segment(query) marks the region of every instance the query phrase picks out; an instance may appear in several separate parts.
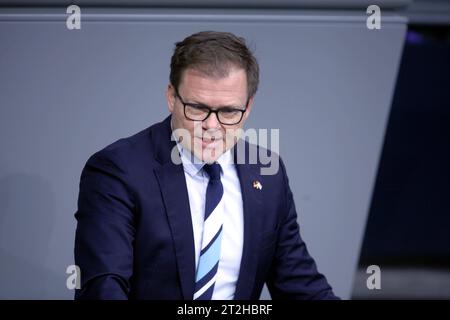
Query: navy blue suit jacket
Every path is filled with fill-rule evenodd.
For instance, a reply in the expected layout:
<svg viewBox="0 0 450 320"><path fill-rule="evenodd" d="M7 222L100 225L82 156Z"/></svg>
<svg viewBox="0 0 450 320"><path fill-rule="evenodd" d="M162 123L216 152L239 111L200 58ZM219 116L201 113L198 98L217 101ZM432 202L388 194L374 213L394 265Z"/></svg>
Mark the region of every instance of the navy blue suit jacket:
<svg viewBox="0 0 450 320"><path fill-rule="evenodd" d="M193 233L187 188L182 165L174 164L171 160L171 152L176 143L171 140L170 117L162 122L154 125L128 138L119 140L90 157L81 173L78 209L75 215L77 222L75 245L75 262L81 269L81 288L74 294L77 299L193 299L195 279L195 266ZM317 272L316 266L300 236L297 216L284 165L280 162L280 169L276 175L260 175L261 164L236 164L242 192L244 220L244 238L242 259L234 299L258 299L265 282L273 298L306 299L327 299L335 297L324 276ZM260 181L263 187L260 191L252 186L254 180ZM245 141L246 148L251 146Z"/></svg>

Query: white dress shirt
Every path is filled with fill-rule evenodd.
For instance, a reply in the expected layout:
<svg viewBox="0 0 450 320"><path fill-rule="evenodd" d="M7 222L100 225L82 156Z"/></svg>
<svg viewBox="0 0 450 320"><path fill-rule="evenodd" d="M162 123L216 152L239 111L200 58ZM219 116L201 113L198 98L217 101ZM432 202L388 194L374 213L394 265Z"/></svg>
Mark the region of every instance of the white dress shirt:
<svg viewBox="0 0 450 320"><path fill-rule="evenodd" d="M236 286L239 274L243 245L243 206L240 183L230 149L216 161L221 165L222 170L221 177L224 193L221 201L219 205L223 215L223 231L220 258L212 300L230 300L234 298ZM179 144L177 144L180 153L185 175L187 185L193 230L195 249L195 262L197 267L201 249L203 229L206 191L209 180L209 178L202 168L204 164L192 155L190 151L186 150Z"/></svg>

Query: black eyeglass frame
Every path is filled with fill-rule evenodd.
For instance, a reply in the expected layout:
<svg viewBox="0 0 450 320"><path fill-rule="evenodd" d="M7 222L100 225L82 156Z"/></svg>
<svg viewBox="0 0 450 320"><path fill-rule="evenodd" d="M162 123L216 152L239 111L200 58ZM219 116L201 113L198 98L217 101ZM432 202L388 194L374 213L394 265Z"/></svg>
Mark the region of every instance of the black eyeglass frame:
<svg viewBox="0 0 450 320"><path fill-rule="evenodd" d="M217 120L222 124L227 125L234 125L239 124L242 120L244 114L248 107L249 99L247 101L244 109L232 108L228 107L228 109L230 109L233 111L237 111L241 112L241 115L238 121L231 123L222 122L219 116L219 112L224 109L217 109L215 110L208 106L203 104L195 103L188 103L184 102L184 101L178 92L178 90L175 90L175 95L180 101L183 105L184 109L184 114L186 118L187 119L191 121L205 121L212 114L210 113L215 113L216 115ZM203 120L189 118L186 113L186 106L189 106L195 109L205 109L209 111L206 115Z"/></svg>

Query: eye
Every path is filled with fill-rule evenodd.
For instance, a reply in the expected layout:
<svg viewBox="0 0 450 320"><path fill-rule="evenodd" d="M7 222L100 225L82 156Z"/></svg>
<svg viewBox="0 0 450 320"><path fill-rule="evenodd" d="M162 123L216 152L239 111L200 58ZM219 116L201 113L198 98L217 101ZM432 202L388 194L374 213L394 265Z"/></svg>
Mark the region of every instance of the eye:
<svg viewBox="0 0 450 320"><path fill-rule="evenodd" d="M192 108L193 108L199 111L205 112L209 112L209 108L203 105L199 104L186 104L189 106Z"/></svg>
<svg viewBox="0 0 450 320"><path fill-rule="evenodd" d="M220 112L226 114L234 114L242 112L243 110L237 108L225 107L220 109Z"/></svg>
<svg viewBox="0 0 450 320"><path fill-rule="evenodd" d="M193 118L197 119L197 117L203 118L204 116L208 115L209 111L210 110L206 107L202 105L196 104L186 104L186 107L185 112L190 116Z"/></svg>

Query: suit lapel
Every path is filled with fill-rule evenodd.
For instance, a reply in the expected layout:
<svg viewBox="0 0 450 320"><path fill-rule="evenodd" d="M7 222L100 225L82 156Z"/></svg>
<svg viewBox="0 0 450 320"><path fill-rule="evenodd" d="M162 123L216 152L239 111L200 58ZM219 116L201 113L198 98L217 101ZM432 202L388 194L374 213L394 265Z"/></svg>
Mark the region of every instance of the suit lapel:
<svg viewBox="0 0 450 320"><path fill-rule="evenodd" d="M250 299L254 284L258 263L259 255L258 257L260 238L261 214L263 211L263 200L259 191L253 187L253 182L260 179L259 165L248 163L248 157L246 157L246 161L238 160L236 166L240 182L243 202L244 226L244 239L242 256L239 275L236 287L234 300ZM245 148L247 155L249 149ZM247 148L250 145L245 144ZM234 158L239 157L239 154Z"/></svg>
<svg viewBox="0 0 450 320"><path fill-rule="evenodd" d="M189 201L185 179L182 166L167 163L159 169L155 170L160 186L174 243L180 281L184 298L188 300L193 298L195 278L195 254L193 232Z"/></svg>
<svg viewBox="0 0 450 320"><path fill-rule="evenodd" d="M176 146L175 142L171 140L170 117L162 123L162 127L157 128L152 133L157 159L162 165L154 170L160 187L171 231L174 244L180 282L184 299L188 300L193 299L195 279L195 253L193 232L189 201L186 183L182 164L174 164L170 157L172 149ZM175 154L179 157L179 153ZM177 161L181 160L178 157Z"/></svg>

